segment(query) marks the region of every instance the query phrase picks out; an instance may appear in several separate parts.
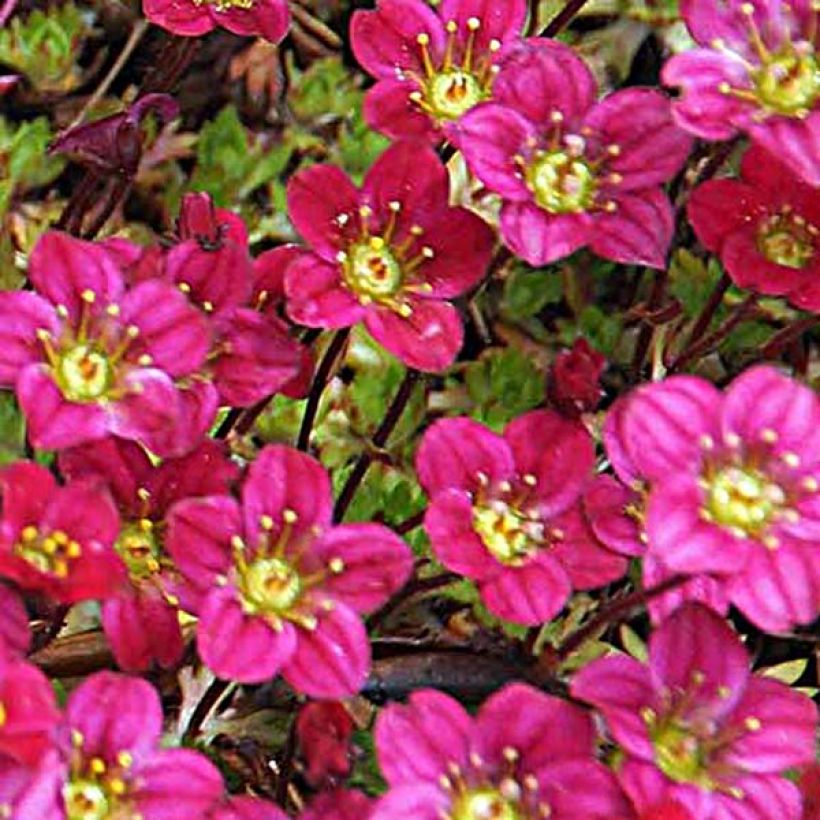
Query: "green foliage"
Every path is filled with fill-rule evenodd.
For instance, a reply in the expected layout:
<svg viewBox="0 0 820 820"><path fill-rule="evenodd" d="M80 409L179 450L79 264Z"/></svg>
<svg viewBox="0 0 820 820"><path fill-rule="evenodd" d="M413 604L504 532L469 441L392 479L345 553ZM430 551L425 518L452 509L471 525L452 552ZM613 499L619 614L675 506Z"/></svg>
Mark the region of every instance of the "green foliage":
<svg viewBox="0 0 820 820"><path fill-rule="evenodd" d="M472 417L498 431L515 417L539 405L543 399L544 393L543 377L532 362L516 348L493 348L479 359L468 364L465 369L465 383L470 398L474 405L470 413Z"/></svg>
<svg viewBox="0 0 820 820"><path fill-rule="evenodd" d="M246 199L253 191L278 177L285 169L294 147L286 142L273 146L268 146L245 129L234 106L230 105L222 110L215 119L202 127L197 145L197 164L190 182L190 190L209 192L219 207L230 207Z"/></svg>
<svg viewBox="0 0 820 820"><path fill-rule="evenodd" d="M616 349L623 336L623 329L621 319L615 315L607 315L598 305L590 304L583 308L576 321L559 320L560 338L563 344L570 347L578 336L586 338L593 347L601 352L610 360L616 357Z"/></svg>
<svg viewBox="0 0 820 820"><path fill-rule="evenodd" d="M7 211L14 195L19 194L30 188L47 184L57 177L63 166L63 162L60 158L49 156L47 150L52 137L48 120L44 117L16 124L8 122L5 118L0 117L0 217Z"/></svg>
<svg viewBox="0 0 820 820"><path fill-rule="evenodd" d="M546 305L559 303L563 297L563 281L555 268L547 268L534 270L521 266L515 268L511 275L505 281L502 305L502 311L515 321L536 316Z"/></svg>
<svg viewBox="0 0 820 820"><path fill-rule="evenodd" d="M687 316L693 317L700 313L721 277L722 271L719 263L716 258L712 257L705 261L683 247L674 252L669 271L669 291L681 304Z"/></svg>
<svg viewBox="0 0 820 820"><path fill-rule="evenodd" d="M24 426L22 415L13 393L4 391L0 395L0 465L8 464L24 456L24 447L25 443Z"/></svg>
<svg viewBox="0 0 820 820"><path fill-rule="evenodd" d="M353 733L352 743L360 752L355 759L353 770L350 777L349 786L353 788L359 788L369 795L374 797L383 794L387 789L387 785L379 770L372 733L371 731L361 730Z"/></svg>
<svg viewBox="0 0 820 820"><path fill-rule="evenodd" d="M25 75L34 87L41 92L68 92L77 87L82 79L82 72L77 62L82 46L92 29L93 17L88 11L81 11L73 2L51 6L45 10L36 10L24 18L20 16L13 17L9 26L0 31L0 61Z"/></svg>

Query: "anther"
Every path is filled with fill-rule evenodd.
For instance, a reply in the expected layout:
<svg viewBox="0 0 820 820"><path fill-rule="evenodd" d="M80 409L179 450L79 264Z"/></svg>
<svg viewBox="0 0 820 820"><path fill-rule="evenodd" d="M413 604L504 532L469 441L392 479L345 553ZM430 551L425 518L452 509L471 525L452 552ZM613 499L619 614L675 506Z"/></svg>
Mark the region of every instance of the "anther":
<svg viewBox="0 0 820 820"><path fill-rule="evenodd" d="M401 204L398 200L393 200L388 203L388 209L394 213L398 213L401 209Z"/></svg>
<svg viewBox="0 0 820 820"><path fill-rule="evenodd" d="M782 461L790 468L795 469L800 466L800 457L796 453L792 452L784 452L781 456Z"/></svg>
<svg viewBox="0 0 820 820"><path fill-rule="evenodd" d="M467 28L471 31L476 31L481 27L481 22L479 18L475 17L470 17L467 21Z"/></svg>
<svg viewBox="0 0 820 820"><path fill-rule="evenodd" d="M273 528L274 523L272 517L264 513L259 519L262 529L270 532Z"/></svg>
<svg viewBox="0 0 820 820"><path fill-rule="evenodd" d="M84 289L80 295L82 300L88 304L93 304L96 300L96 295L93 290L89 289Z"/></svg>
<svg viewBox="0 0 820 820"><path fill-rule="evenodd" d="M763 442L770 444L774 444L778 439L778 435L776 431L770 428L764 428L760 433L760 437Z"/></svg>
<svg viewBox="0 0 820 820"><path fill-rule="evenodd" d="M291 525L295 523L298 519L297 513L293 510L289 508L285 508L283 511L282 516L284 523Z"/></svg>
<svg viewBox="0 0 820 820"><path fill-rule="evenodd" d="M527 486L534 487L537 483L537 479L535 475L528 473L523 476L523 481Z"/></svg>
<svg viewBox="0 0 820 820"><path fill-rule="evenodd" d="M106 312L109 316L116 317L120 315L120 309L119 305L115 304L111 304L106 307Z"/></svg>
<svg viewBox="0 0 820 820"><path fill-rule="evenodd" d="M502 751L502 754L505 760L509 763L515 763L519 759L519 755L518 751L514 748L510 746L505 746Z"/></svg>
<svg viewBox="0 0 820 820"><path fill-rule="evenodd" d="M741 443L741 439L739 435L733 432L728 432L723 436L723 440L727 447L735 448L739 447Z"/></svg>
<svg viewBox="0 0 820 820"><path fill-rule="evenodd" d="M803 489L809 492L816 492L820 486L815 478L811 476L807 476L801 482Z"/></svg>
<svg viewBox="0 0 820 820"><path fill-rule="evenodd" d="M750 731L756 731L760 730L762 725L760 720L754 716L750 716L745 719L744 724L746 728Z"/></svg>
<svg viewBox="0 0 820 820"><path fill-rule="evenodd" d="M105 762L101 759L96 757L91 759L89 766L90 770L95 774L99 775L104 773L106 771L106 767Z"/></svg>
<svg viewBox="0 0 820 820"><path fill-rule="evenodd" d="M333 574L338 574L344 571L345 567L344 561L340 557L335 557L330 560L328 567Z"/></svg>
<svg viewBox="0 0 820 820"><path fill-rule="evenodd" d="M150 355L146 353L139 356L137 361L140 366L147 367L153 363L153 359Z"/></svg>

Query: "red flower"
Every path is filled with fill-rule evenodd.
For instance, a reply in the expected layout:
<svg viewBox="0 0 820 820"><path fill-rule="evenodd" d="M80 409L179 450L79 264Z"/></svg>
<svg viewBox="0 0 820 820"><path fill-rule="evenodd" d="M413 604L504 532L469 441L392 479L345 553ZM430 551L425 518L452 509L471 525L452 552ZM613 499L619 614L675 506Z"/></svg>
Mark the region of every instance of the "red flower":
<svg viewBox="0 0 820 820"><path fill-rule="evenodd" d="M571 350L558 354L548 374L548 395L551 401L562 414L571 417L577 417L596 408L603 394L600 385L600 378L606 366L606 358L588 344L587 340L582 338L575 341Z"/></svg>
<svg viewBox="0 0 820 820"><path fill-rule="evenodd" d="M296 730L303 756L307 763L306 778L310 784L317 788L329 781L344 777L350 772L351 758L351 737L354 726L351 716L341 703L333 701L327 702L311 702L302 707L297 718Z"/></svg>
<svg viewBox="0 0 820 820"><path fill-rule="evenodd" d="M402 140L386 150L369 171L361 189L356 189L346 175L335 166L317 165L298 173L288 187L289 212L295 227L313 249L290 263L284 275L288 315L295 321L311 327L342 328L363 321L374 338L409 367L436 372L450 366L462 346L463 328L459 313L447 300L464 293L480 281L489 263L494 239L491 229L467 209L449 207L449 180L445 167L428 144Z"/></svg>
<svg viewBox="0 0 820 820"><path fill-rule="evenodd" d="M351 46L358 61L377 81L364 100L364 116L371 127L393 138L426 137L436 141L455 136L451 124L480 102L490 98L498 60L506 45L519 39L527 11L525 0L506 0L499 2L484 0L444 0L434 12L424 0L380 0L375 11L356 11L351 20Z"/></svg>
<svg viewBox="0 0 820 820"><path fill-rule="evenodd" d="M0 574L13 580L25 589L41 592L60 602L71 603L82 600L107 597L124 581L125 568L113 548L119 529L119 516L108 493L87 481L74 481L61 488L47 469L35 463L22 461L7 467L0 475L0 491L3 503L0 521Z"/></svg>
<svg viewBox="0 0 820 820"><path fill-rule="evenodd" d="M213 440L203 441L196 450L183 457L165 460L155 467L142 449L130 441L110 438L97 443L64 451L59 456L60 470L67 478L101 479L109 488L124 520L114 547L127 566L130 583L124 584L102 606L102 623L118 664L122 669L133 672L147 669L154 660L167 668L178 662L184 649L175 597L176 572L163 546L167 511L172 504L183 499L228 491L230 483L238 477L239 469L227 459L222 446Z"/></svg>
<svg viewBox="0 0 820 820"><path fill-rule="evenodd" d="M820 188L812 188L779 159L754 144L743 156L740 179L709 180L694 190L688 204L689 219L698 237L705 247L719 256L728 274L738 286L769 295L784 296L797 307L820 312Z"/></svg>
<svg viewBox="0 0 820 820"><path fill-rule="evenodd" d="M281 41L287 33L291 21L286 0L143 0L143 12L151 22L177 35L184 36L197 36L205 34L220 26L233 33L243 36L260 36L274 43Z"/></svg>

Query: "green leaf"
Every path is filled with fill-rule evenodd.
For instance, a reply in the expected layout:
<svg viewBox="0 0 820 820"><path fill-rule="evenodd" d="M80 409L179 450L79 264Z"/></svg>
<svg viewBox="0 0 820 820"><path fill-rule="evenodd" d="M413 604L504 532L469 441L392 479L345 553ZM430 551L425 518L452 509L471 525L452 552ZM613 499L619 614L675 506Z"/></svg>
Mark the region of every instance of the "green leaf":
<svg viewBox="0 0 820 820"><path fill-rule="evenodd" d="M619 631L621 642L628 653L634 658L642 662L646 662L648 658L648 652L647 645L637 634L633 629L626 624L622 624Z"/></svg>
<svg viewBox="0 0 820 820"><path fill-rule="evenodd" d="M518 267L505 281L502 309L514 320L532 317L542 310L545 305L559 303L563 297L563 281L555 269L542 269L534 270Z"/></svg>
<svg viewBox="0 0 820 820"><path fill-rule="evenodd" d="M802 676L808 665L808 658L802 658L782 663L759 670L761 675L780 681L785 684L789 685L793 684Z"/></svg>
<svg viewBox="0 0 820 820"><path fill-rule="evenodd" d="M713 258L706 262L693 254L689 250L682 248L677 250L673 256L669 271L670 293L680 301L687 316L694 317L702 310L718 282L722 273L719 263Z"/></svg>

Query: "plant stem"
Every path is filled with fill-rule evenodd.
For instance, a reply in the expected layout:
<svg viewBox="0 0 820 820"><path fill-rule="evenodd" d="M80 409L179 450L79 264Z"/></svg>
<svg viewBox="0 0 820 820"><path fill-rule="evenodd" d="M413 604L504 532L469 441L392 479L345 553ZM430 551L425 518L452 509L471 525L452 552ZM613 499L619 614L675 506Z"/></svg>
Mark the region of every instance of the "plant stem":
<svg viewBox="0 0 820 820"><path fill-rule="evenodd" d="M398 535L403 535L422 525L426 513L426 509L424 509L405 520L394 526L393 529Z"/></svg>
<svg viewBox="0 0 820 820"><path fill-rule="evenodd" d="M350 328L345 328L336 332L327 349L316 371L305 409L297 441L297 448L302 451L308 451L310 436L317 413L321 397L335 363L344 347L350 334Z"/></svg>
<svg viewBox="0 0 820 820"><path fill-rule="evenodd" d="M382 422L373 437L371 449L361 454L341 491L334 510L334 521L341 521L351 502L374 457L372 451L384 447L389 437L399 420L412 394L414 388L421 375L418 371L409 368Z"/></svg>
<svg viewBox="0 0 820 820"><path fill-rule="evenodd" d="M653 326L648 322L644 322L640 330L634 353L632 364L632 376L634 381L639 381L642 367L651 343L654 330ZM646 309L649 314L658 309L665 296L668 282L668 271L664 269L655 271L655 276Z"/></svg>
<svg viewBox="0 0 820 820"><path fill-rule="evenodd" d="M804 317L786 326L773 335L765 345L760 352L760 358L764 360L774 358L780 354L792 341L798 338L804 333L817 325L820 320L817 316L813 316Z"/></svg>
<svg viewBox="0 0 820 820"><path fill-rule="evenodd" d="M717 347L731 332L736 326L746 319L755 306L758 298L756 294L750 294L745 300L735 307L734 311L730 315L713 333L701 338L695 345L690 346L669 365L668 370L671 374L690 362L707 354Z"/></svg>
<svg viewBox="0 0 820 820"><path fill-rule="evenodd" d="M638 590L614 602L602 610L586 624L571 634L556 651L557 658L561 661L565 660L583 644L605 626L613 624L625 618L635 608L681 585L688 580L689 576L681 575L675 575L647 590Z"/></svg>
<svg viewBox="0 0 820 820"><path fill-rule="evenodd" d="M704 332L706 331L726 292L730 286L731 281L727 274L723 273L716 285L697 319L689 336L683 352L699 341Z"/></svg>
<svg viewBox="0 0 820 820"><path fill-rule="evenodd" d="M542 32L540 36L545 37L554 37L564 29L575 17L587 2L587 0L569 0L562 9L547 25Z"/></svg>

